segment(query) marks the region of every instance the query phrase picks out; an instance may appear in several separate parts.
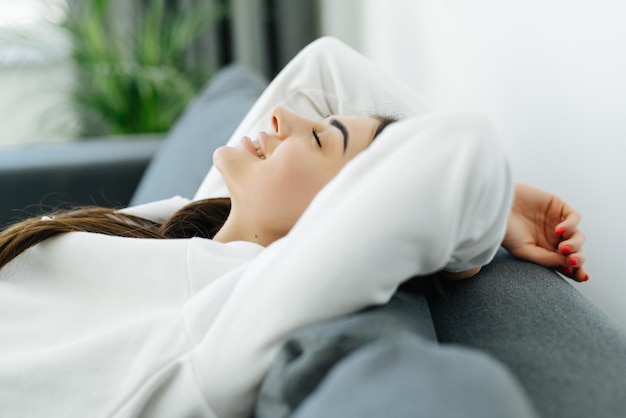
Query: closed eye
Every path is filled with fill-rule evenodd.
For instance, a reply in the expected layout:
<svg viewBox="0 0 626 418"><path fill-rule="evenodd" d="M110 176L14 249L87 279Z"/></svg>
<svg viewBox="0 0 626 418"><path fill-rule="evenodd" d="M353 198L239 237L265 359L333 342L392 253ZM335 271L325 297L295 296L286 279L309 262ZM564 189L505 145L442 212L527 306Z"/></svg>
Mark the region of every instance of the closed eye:
<svg viewBox="0 0 626 418"><path fill-rule="evenodd" d="M320 148L322 148L322 145L316 130L317 129L313 128L312 131L313 136L317 143Z"/></svg>

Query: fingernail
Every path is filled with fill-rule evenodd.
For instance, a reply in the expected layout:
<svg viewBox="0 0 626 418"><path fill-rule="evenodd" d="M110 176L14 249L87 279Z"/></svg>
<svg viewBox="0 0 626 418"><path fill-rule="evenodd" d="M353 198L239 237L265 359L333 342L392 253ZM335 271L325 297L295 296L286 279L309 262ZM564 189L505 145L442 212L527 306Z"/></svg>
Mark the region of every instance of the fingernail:
<svg viewBox="0 0 626 418"><path fill-rule="evenodd" d="M579 263L579 259L576 257L571 257L569 260L569 264L572 266L575 266Z"/></svg>
<svg viewBox="0 0 626 418"><path fill-rule="evenodd" d="M569 245L566 245L561 248L561 253L562 255L566 255L570 253L572 249L573 248Z"/></svg>
<svg viewBox="0 0 626 418"><path fill-rule="evenodd" d="M572 274L572 269L568 267L564 266L560 266L559 269L560 272L568 276L571 276Z"/></svg>
<svg viewBox="0 0 626 418"><path fill-rule="evenodd" d="M585 282L589 280L589 276L587 275L586 274L582 281Z"/></svg>
<svg viewBox="0 0 626 418"><path fill-rule="evenodd" d="M558 236L559 236L563 235L566 231L566 228L563 227L556 230L555 234Z"/></svg>

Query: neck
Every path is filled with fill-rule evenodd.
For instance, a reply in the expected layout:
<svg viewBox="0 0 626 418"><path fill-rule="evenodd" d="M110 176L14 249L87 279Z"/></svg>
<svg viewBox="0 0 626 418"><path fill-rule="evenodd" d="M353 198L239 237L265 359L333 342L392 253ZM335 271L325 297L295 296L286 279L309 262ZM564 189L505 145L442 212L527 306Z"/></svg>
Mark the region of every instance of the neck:
<svg viewBox="0 0 626 418"><path fill-rule="evenodd" d="M236 241L246 241L255 243L265 247L280 238L264 231L260 228L252 221L239 217L235 211L232 209L230 214L223 226L213 238L214 241L225 243Z"/></svg>

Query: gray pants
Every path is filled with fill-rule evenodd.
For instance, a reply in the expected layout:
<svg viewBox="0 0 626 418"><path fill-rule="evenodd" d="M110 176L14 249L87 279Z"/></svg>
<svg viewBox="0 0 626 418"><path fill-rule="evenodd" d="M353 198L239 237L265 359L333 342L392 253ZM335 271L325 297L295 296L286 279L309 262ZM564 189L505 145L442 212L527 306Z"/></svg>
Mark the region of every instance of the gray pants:
<svg viewBox="0 0 626 418"><path fill-rule="evenodd" d="M304 418L337 417L530 417L534 415L523 391L505 368L497 362L478 351L452 346L441 346L434 341L434 331L425 298L399 292L387 305L307 328L292 335L264 383L256 413L257 418L294 416Z"/></svg>
<svg viewBox="0 0 626 418"><path fill-rule="evenodd" d="M443 296L420 288L411 293L399 292L387 305L365 310L346 317L307 327L292 334L263 383L257 404L256 417L523 417L621 417L626 409L626 337L622 329L591 304L570 285L550 271L534 265L516 260L503 252L474 279L446 284Z"/></svg>

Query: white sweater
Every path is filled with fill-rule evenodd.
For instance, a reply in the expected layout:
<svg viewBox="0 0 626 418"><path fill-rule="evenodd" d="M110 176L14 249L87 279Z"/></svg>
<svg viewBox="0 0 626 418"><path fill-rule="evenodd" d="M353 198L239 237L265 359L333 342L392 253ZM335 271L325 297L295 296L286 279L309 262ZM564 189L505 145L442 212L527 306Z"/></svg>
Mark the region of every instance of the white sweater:
<svg viewBox="0 0 626 418"><path fill-rule="evenodd" d="M319 194L289 235L264 249L252 243L222 244L203 239L161 240L121 238L75 232L49 240L25 252L0 271L0 410L17 417L152 416L249 416L257 388L286 335L299 327L387 301L402 280L446 267L467 268L488 263L502 239L511 196L508 169L495 140L471 117L427 116L411 123L400 122L391 133L409 129L414 140L394 140L394 136L384 138L350 163L330 185Z"/></svg>
<svg viewBox="0 0 626 418"><path fill-rule="evenodd" d="M412 117L390 126L372 146L350 162L316 198L289 234L265 249L250 243L222 244L202 239L178 240L129 239L74 232L49 240L25 252L0 271L0 412L11 417L190 416L249 417L259 385L286 336L297 328L388 301L402 281L416 274L427 274L446 267L457 270L483 265L491 260L504 234L512 193L512 181L503 151L489 128L480 118L466 115L431 114Z"/></svg>

